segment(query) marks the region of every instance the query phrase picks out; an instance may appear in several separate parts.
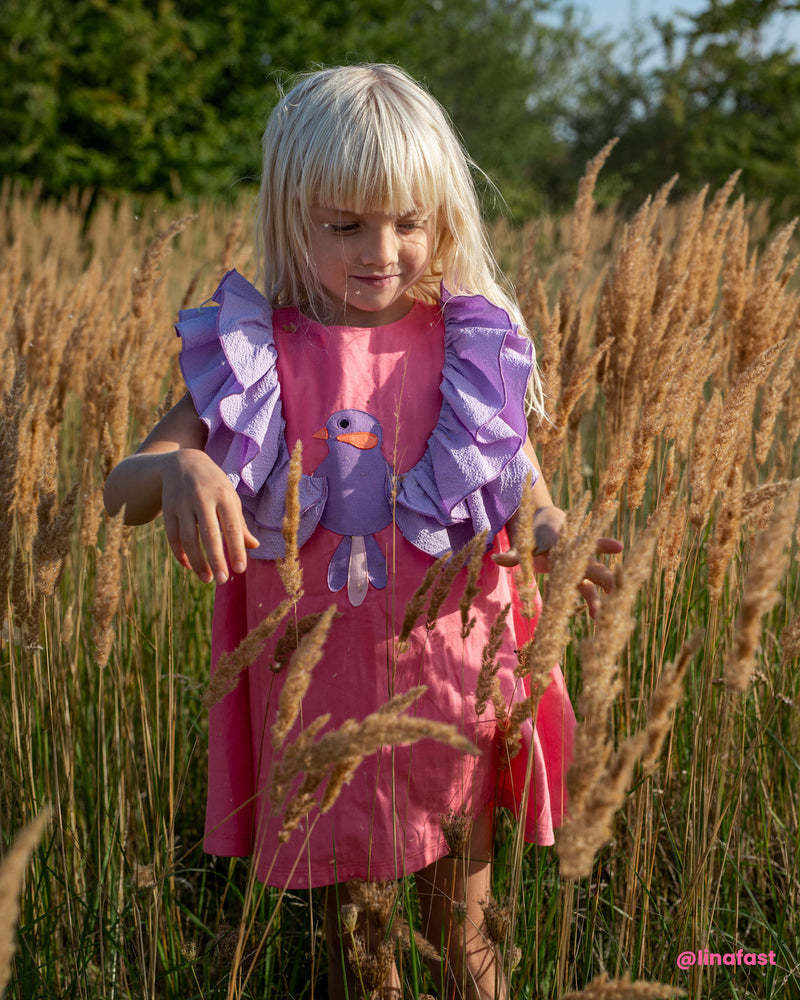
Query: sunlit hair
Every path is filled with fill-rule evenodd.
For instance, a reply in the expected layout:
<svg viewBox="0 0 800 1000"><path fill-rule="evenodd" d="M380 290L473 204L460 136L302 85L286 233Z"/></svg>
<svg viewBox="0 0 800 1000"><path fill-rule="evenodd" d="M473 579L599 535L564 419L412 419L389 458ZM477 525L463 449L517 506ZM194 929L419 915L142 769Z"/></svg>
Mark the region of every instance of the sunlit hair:
<svg viewBox="0 0 800 1000"><path fill-rule="evenodd" d="M321 322L331 322L331 305L315 274L310 252L311 210L314 204L358 213L381 212L398 216L431 212L435 223L431 268L411 290L414 297L438 303L442 280L451 293L480 294L508 311L514 321L523 326L515 300L500 284L499 272L485 235L472 173L476 168L459 141L442 106L404 72L391 64L339 66L305 75L280 100L270 116L262 142L263 164L256 233L260 278L266 295L274 305L294 304ZM531 387L532 409L543 413L540 382L535 375Z"/></svg>

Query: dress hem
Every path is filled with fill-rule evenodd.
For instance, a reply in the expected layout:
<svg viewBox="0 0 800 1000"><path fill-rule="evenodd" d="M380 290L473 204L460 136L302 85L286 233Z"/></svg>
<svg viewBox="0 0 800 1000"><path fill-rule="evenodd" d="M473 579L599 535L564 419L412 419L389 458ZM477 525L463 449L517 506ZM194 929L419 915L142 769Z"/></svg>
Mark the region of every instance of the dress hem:
<svg viewBox="0 0 800 1000"><path fill-rule="evenodd" d="M367 878L360 867L352 864L338 867L346 869L337 879L327 880L332 873L329 869L319 875L326 881L318 881L314 878L297 878L298 870L303 862L302 857L288 869L279 869L273 866L268 866L266 871L256 863L257 877L264 884L274 888L299 889L317 889L353 881L393 881L416 874L427 866L444 858L449 852L443 836L438 842L426 849L405 856L405 870L395 875L387 874L385 878ZM213 849L209 840L204 840L204 849L206 853L221 857L230 857L253 858L252 848L244 848L230 843L224 847L220 842L214 842L217 849ZM494 795L489 795L479 808L474 811L473 822L494 800ZM392 865L388 862L384 865L373 861L371 867L379 871L391 871ZM303 867L303 874L307 873L307 868ZM414 866L409 869L409 861Z"/></svg>

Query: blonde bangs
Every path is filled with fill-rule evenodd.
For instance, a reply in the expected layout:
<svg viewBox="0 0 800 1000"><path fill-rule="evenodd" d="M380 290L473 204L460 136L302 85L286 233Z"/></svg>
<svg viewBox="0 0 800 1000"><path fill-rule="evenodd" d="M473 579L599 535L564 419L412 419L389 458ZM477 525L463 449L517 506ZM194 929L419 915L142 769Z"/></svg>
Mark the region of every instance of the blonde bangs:
<svg viewBox="0 0 800 1000"><path fill-rule="evenodd" d="M431 136L437 134L440 124L430 122L430 116L412 94L380 87L381 73L374 68L352 67L352 73L329 98L331 114L318 118L306 136L297 191L299 204L308 207L315 204L358 212L384 212L398 216L436 209L445 199L447 188L447 157L443 148L431 149Z"/></svg>

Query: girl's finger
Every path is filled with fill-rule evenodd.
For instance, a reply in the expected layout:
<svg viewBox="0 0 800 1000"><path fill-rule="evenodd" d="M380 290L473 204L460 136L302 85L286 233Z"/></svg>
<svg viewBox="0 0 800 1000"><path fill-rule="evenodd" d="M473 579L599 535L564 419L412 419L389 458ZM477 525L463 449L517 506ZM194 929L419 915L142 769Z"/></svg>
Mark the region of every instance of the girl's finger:
<svg viewBox="0 0 800 1000"><path fill-rule="evenodd" d="M200 544L198 532L198 526L196 520L181 520L180 537L180 542L190 563L191 568L204 583L209 583L213 578L213 574Z"/></svg>
<svg viewBox="0 0 800 1000"><path fill-rule="evenodd" d="M619 540L607 537L602 537L597 540L596 548L595 550L597 554L619 554L623 549L623 545Z"/></svg>
<svg viewBox="0 0 800 1000"><path fill-rule="evenodd" d="M247 557L248 537L253 538L245 525L240 506L238 510L222 509L218 511L219 523L223 535L225 551L228 555L231 569L236 573L245 572Z"/></svg>
<svg viewBox="0 0 800 1000"><path fill-rule="evenodd" d="M199 537L205 556L205 561L212 578L219 584L223 584L228 581L229 573L223 540L223 532L215 512L213 517L204 517L199 523Z"/></svg>
<svg viewBox="0 0 800 1000"><path fill-rule="evenodd" d="M579 592L586 602L591 618L596 618L600 603L598 592L593 582L588 579L584 579L578 588Z"/></svg>
<svg viewBox="0 0 800 1000"><path fill-rule="evenodd" d="M185 507L170 507L163 512L164 522L168 541L175 557L182 566L195 572L203 582L210 582L213 576L198 540L198 524L194 509L190 505Z"/></svg>
<svg viewBox="0 0 800 1000"><path fill-rule="evenodd" d="M514 546L506 551L492 555L491 557L496 564L503 567L513 567L519 565L520 560L518 551Z"/></svg>
<svg viewBox="0 0 800 1000"><path fill-rule="evenodd" d="M177 506L174 511L179 525L179 542L189 561L191 568L204 583L209 583L213 578L213 573L206 557L206 540L210 545L209 520L202 508L197 510L192 502L188 501ZM204 538L201 546L201 539L205 533L208 539Z"/></svg>
<svg viewBox="0 0 800 1000"><path fill-rule="evenodd" d="M590 584L600 586L605 592L609 592L613 589L614 583L614 572L608 567L596 561L591 561L587 567L585 573L585 577Z"/></svg>
<svg viewBox="0 0 800 1000"><path fill-rule="evenodd" d="M174 556L178 563L186 569L191 570L191 564L184 550L180 540L179 522L177 516L168 516L164 515L164 522L167 539Z"/></svg>

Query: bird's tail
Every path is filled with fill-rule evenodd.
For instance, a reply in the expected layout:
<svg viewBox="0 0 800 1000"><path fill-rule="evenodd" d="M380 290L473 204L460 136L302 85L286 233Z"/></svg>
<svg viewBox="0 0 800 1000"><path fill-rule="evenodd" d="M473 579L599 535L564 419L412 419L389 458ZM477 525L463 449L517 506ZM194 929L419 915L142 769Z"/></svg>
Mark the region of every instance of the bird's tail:
<svg viewBox="0 0 800 1000"><path fill-rule="evenodd" d="M341 590L346 583L348 598L352 606L358 606L364 601L370 584L377 589L386 588L388 575L385 557L373 536L344 536L332 556L329 564L327 577L329 589L333 592Z"/></svg>
<svg viewBox="0 0 800 1000"><path fill-rule="evenodd" d="M351 543L348 570L347 583L348 598L352 606L359 606L365 599L369 583L369 579L367 555L364 537L360 535L351 536Z"/></svg>

